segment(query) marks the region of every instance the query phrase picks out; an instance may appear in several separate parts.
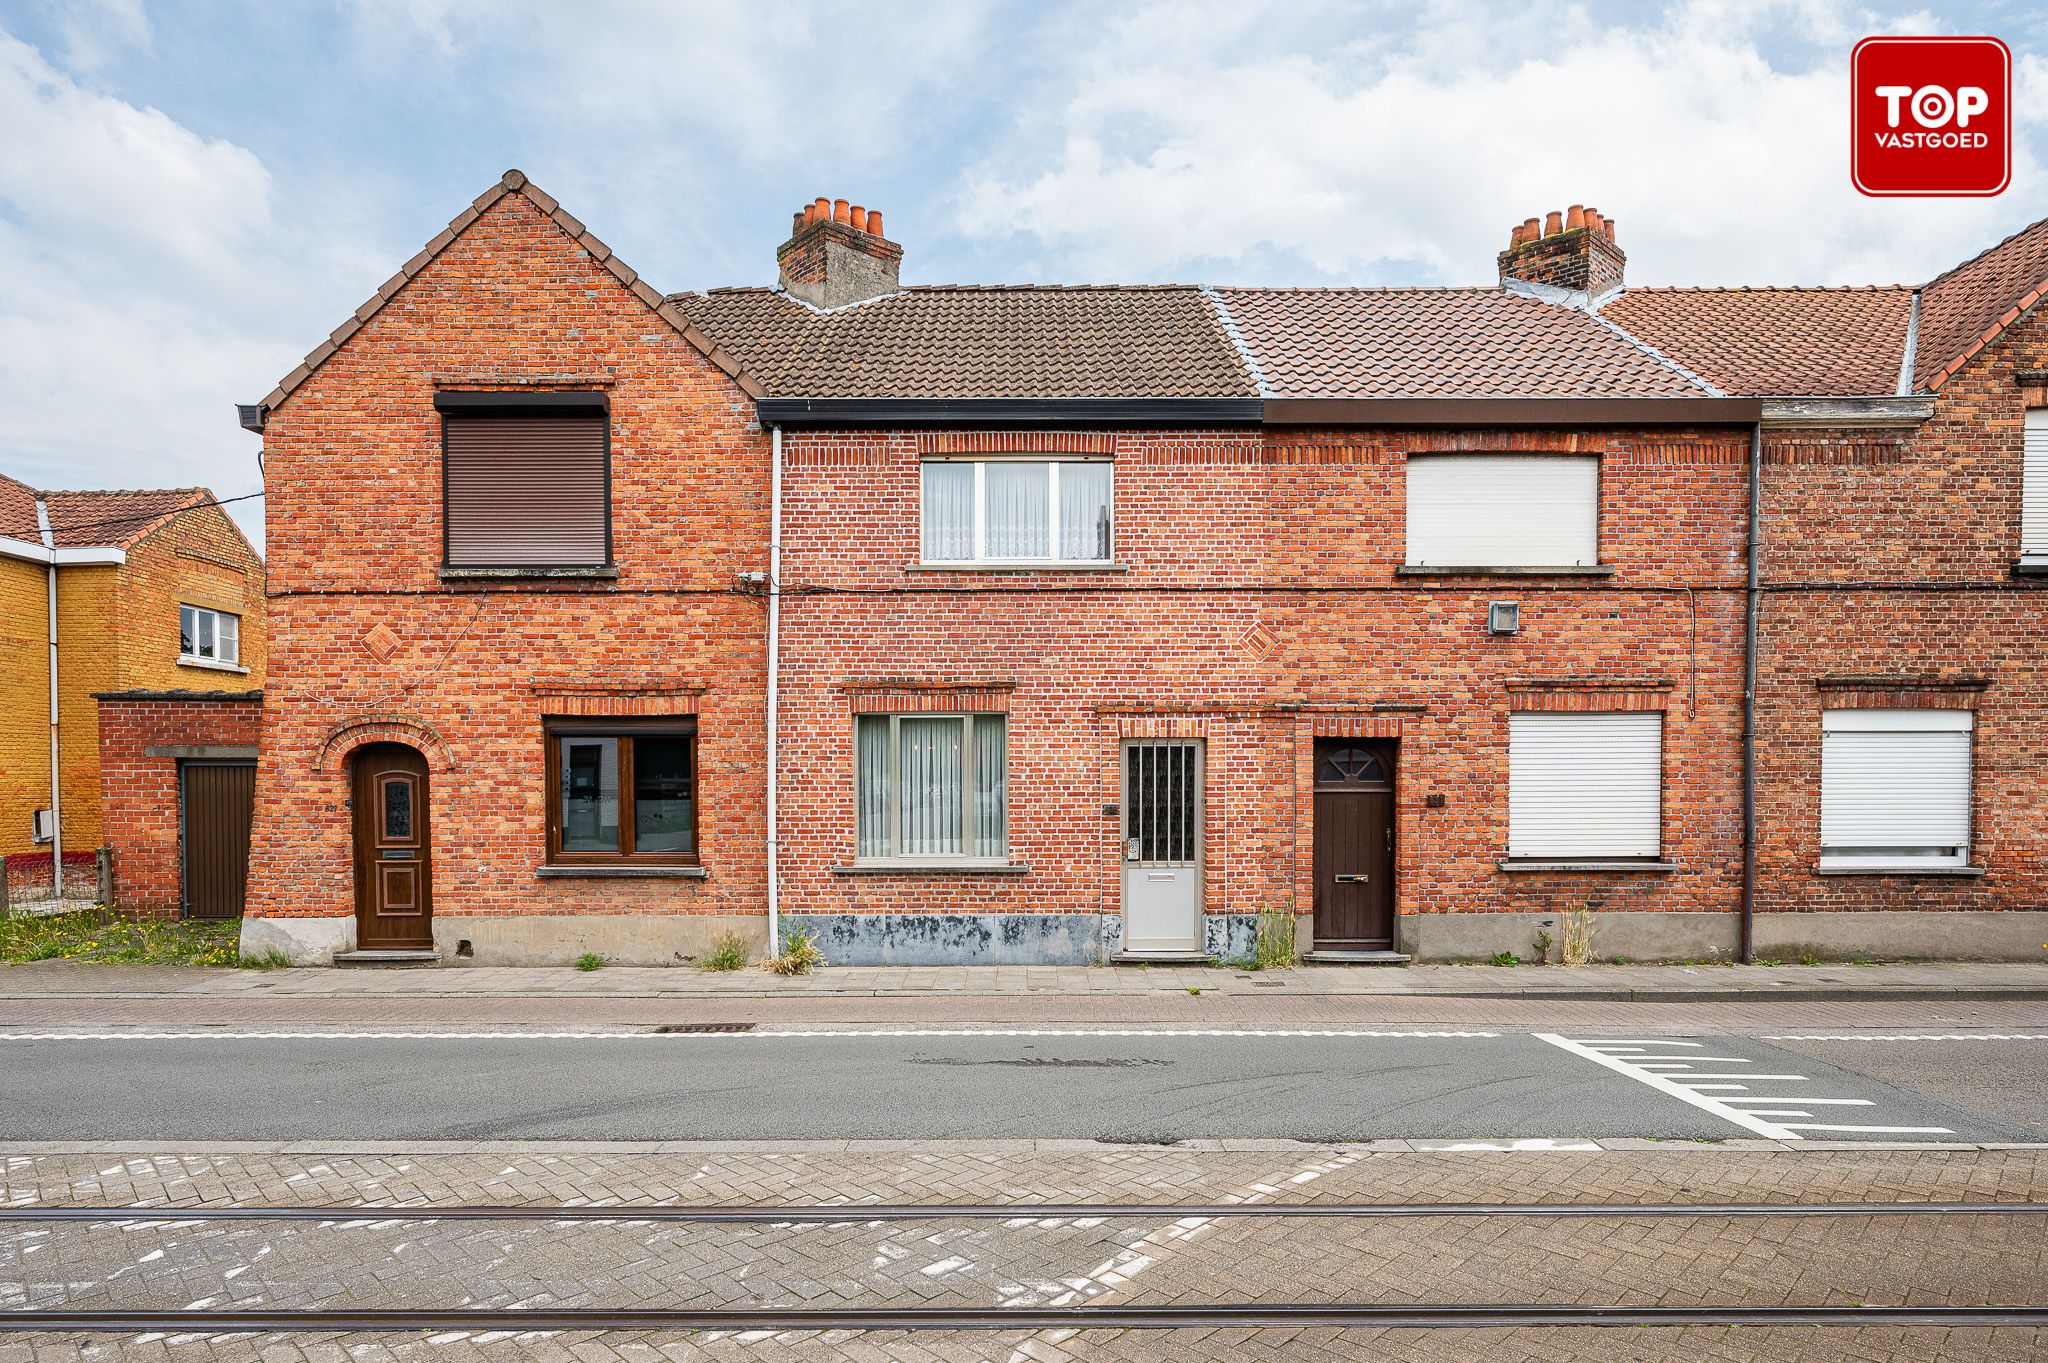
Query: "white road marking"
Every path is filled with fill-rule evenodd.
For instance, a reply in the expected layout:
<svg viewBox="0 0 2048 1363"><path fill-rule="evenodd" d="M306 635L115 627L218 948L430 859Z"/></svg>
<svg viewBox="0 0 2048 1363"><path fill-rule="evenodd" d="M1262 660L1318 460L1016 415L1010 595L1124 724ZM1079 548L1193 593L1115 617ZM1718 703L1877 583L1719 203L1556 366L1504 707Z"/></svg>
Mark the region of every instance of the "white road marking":
<svg viewBox="0 0 2048 1363"><path fill-rule="evenodd" d="M2009 1041L2048 1041L2048 1033L2026 1034L1999 1034L1987 1033L1971 1034L1950 1033L1946 1034L1794 1034L1765 1036L1760 1039L1771 1041Z"/></svg>
<svg viewBox="0 0 2048 1363"><path fill-rule="evenodd" d="M192 1032L0 1032L0 1041L89 1041L265 1039L270 1040L446 1040L690 1040L918 1038L1258 1038L1499 1038L1499 1032L1462 1030L1414 1031L1343 1029L936 1029L899 1028L862 1030L812 1029L723 1032L583 1031L579 1032L473 1031L249 1031L220 1029Z"/></svg>
<svg viewBox="0 0 2048 1363"><path fill-rule="evenodd" d="M1821 1123L1813 1121L1806 1107L1824 1105L1874 1106L1874 1100L1854 1098L1810 1098L1798 1094L1750 1093L1750 1084L1809 1083L1812 1077L1793 1073L1723 1072L1696 1070L1694 1064L1729 1063L1717 1057L1645 1052L1648 1042L1577 1041L1553 1034L1535 1033L1537 1037L1764 1136L1792 1142L1807 1139L1800 1132L1851 1132L1875 1135L1954 1135L1950 1128ZM1810 1119L1801 1121L1764 1122L1766 1117ZM1750 1060L1732 1057L1733 1063L1750 1064ZM1779 1104L1775 1107L1758 1107L1754 1104Z"/></svg>
<svg viewBox="0 0 2048 1363"><path fill-rule="evenodd" d="M1592 1045L1584 1044L1556 1034L1534 1033L1538 1039L1626 1076L1758 1135L1778 1140L1799 1140L1804 1139L1788 1128L1765 1121L1745 1111L1731 1107L1715 1097L1679 1085L1663 1074L1636 1065L1623 1058L1603 1053ZM1677 1043L1695 1045L1702 1043Z"/></svg>

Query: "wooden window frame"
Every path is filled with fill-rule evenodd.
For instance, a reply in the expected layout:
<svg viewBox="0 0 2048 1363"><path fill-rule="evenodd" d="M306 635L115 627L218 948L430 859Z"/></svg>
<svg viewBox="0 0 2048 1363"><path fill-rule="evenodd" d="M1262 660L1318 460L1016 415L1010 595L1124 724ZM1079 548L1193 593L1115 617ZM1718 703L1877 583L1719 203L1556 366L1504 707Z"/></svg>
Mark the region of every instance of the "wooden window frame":
<svg viewBox="0 0 2048 1363"><path fill-rule="evenodd" d="M453 572L500 572L520 570L568 575L578 571L615 568L612 455L612 425L608 393L581 390L540 392L438 391L433 398L439 425L441 477L441 568ZM447 423L449 417L538 417L588 415L596 414L602 423L604 527L604 551L601 563L565 565L540 565L524 563L454 565L450 561L450 530Z"/></svg>
<svg viewBox="0 0 2048 1363"><path fill-rule="evenodd" d="M697 722L693 716L649 719L580 717L545 719L543 725L546 815L546 864L559 866L700 865L702 849L700 811L703 789ZM633 851L635 830L633 777L634 743L623 740L619 746L619 851L563 851L562 827L560 738L593 737L631 740L643 737L686 737L689 741L692 783L691 816L692 853Z"/></svg>

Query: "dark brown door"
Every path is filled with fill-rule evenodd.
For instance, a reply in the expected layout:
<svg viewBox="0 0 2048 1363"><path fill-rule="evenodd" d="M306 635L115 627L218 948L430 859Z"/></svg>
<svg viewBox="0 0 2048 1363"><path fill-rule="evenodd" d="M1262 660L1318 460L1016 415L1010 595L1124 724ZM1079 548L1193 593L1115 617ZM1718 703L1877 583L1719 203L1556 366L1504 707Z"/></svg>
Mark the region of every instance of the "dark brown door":
<svg viewBox="0 0 2048 1363"><path fill-rule="evenodd" d="M1392 948L1394 903L1393 864L1394 753L1392 746L1349 739L1318 739L1316 745L1314 795L1314 945L1316 950L1388 950Z"/></svg>
<svg viewBox="0 0 2048 1363"><path fill-rule="evenodd" d="M420 752L399 745L379 744L360 749L354 760L353 808L358 923L357 946L363 950L425 948L432 947L430 842L428 834L428 769Z"/></svg>
<svg viewBox="0 0 2048 1363"><path fill-rule="evenodd" d="M186 763L182 768L181 802L185 916L197 918L238 918L244 913L256 770L253 763L215 764Z"/></svg>

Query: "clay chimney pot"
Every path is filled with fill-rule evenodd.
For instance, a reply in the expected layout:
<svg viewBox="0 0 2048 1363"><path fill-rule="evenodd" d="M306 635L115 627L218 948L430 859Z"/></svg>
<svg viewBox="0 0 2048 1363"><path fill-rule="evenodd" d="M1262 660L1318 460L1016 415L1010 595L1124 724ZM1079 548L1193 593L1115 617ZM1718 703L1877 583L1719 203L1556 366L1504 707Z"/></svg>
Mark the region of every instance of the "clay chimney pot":
<svg viewBox="0 0 2048 1363"><path fill-rule="evenodd" d="M834 221L843 224L849 223L850 215L850 205L848 200L841 198L833 201L832 208L832 217Z"/></svg>
<svg viewBox="0 0 2048 1363"><path fill-rule="evenodd" d="M1576 230L1582 228L1586 225L1586 217L1584 207L1580 205L1572 205L1567 211L1565 223L1566 230Z"/></svg>
<svg viewBox="0 0 2048 1363"><path fill-rule="evenodd" d="M1606 238L1611 242L1616 241L1616 220L1607 217L1604 221L1604 230Z"/></svg>
<svg viewBox="0 0 2048 1363"><path fill-rule="evenodd" d="M866 207L859 205L854 205L850 211L850 225L857 230L866 231L868 217Z"/></svg>
<svg viewBox="0 0 2048 1363"><path fill-rule="evenodd" d="M1550 211L1546 216L1543 231L1544 236L1554 235L1562 231L1562 214L1557 211Z"/></svg>
<svg viewBox="0 0 2048 1363"><path fill-rule="evenodd" d="M831 212L830 200L824 197L820 197L814 200L812 207L813 221L829 219Z"/></svg>
<svg viewBox="0 0 2048 1363"><path fill-rule="evenodd" d="M869 209L867 230L878 237L884 235L883 218L880 210Z"/></svg>
<svg viewBox="0 0 2048 1363"><path fill-rule="evenodd" d="M1538 218L1530 217L1524 221L1522 228L1523 242L1527 243L1538 239L1540 235L1540 223Z"/></svg>

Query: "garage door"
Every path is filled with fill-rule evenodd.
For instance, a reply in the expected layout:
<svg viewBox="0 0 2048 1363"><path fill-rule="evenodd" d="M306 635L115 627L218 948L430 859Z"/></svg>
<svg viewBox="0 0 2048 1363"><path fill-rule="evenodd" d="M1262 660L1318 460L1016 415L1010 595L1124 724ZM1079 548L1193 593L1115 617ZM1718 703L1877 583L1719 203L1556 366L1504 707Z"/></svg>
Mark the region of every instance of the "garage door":
<svg viewBox="0 0 2048 1363"><path fill-rule="evenodd" d="M187 763L181 769L182 832L185 916L196 918L234 918L242 916L245 902L255 778L254 763Z"/></svg>

